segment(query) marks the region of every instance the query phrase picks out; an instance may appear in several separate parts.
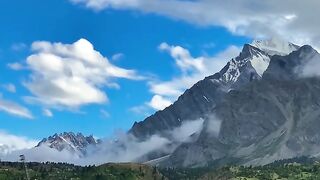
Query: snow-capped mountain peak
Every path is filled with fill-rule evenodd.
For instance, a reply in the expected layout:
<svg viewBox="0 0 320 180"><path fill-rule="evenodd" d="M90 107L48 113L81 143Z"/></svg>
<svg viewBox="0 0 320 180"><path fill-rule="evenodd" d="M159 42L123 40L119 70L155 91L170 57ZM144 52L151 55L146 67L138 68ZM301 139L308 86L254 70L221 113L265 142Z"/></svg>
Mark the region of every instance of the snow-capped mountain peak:
<svg viewBox="0 0 320 180"><path fill-rule="evenodd" d="M98 144L98 140L95 139L92 135L88 136L84 136L83 134L79 133L76 134L72 132L65 132L63 133L57 134L57 133L52 136L50 136L47 138L45 138L41 141L40 141L36 147L45 146L61 151L66 150L70 152L77 153L81 155L85 154L86 150L86 148L90 145L94 145Z"/></svg>
<svg viewBox="0 0 320 180"><path fill-rule="evenodd" d="M274 38L276 37L266 40L255 40L250 44L253 46L267 53L272 56L273 55L286 55L298 49L300 47L294 44L280 39L281 38Z"/></svg>
<svg viewBox="0 0 320 180"><path fill-rule="evenodd" d="M229 61L225 68L224 68L219 72L221 75L220 81L224 82L228 84L234 84L234 82L237 87L237 81L244 82L240 79L242 74L246 74L250 76L254 79L261 78L263 74L267 68L270 62L271 57L274 55L286 55L298 49L300 47L291 43L279 39L273 38L269 40L255 40L250 44L244 45L243 49L239 56ZM243 78L248 78L247 76Z"/></svg>
<svg viewBox="0 0 320 180"><path fill-rule="evenodd" d="M319 156L320 139L319 126L319 102L320 82L319 77L308 77L301 78L300 74L296 70L315 60L320 60L320 54L309 45L301 47L297 50L285 56L272 56L268 67L260 80L252 83L244 83L242 87L225 95L223 100L217 103L214 108L207 114L201 134L196 141L179 145L169 157L161 162L157 163L164 166L198 167L212 165L223 165L231 163L250 165L264 165L278 160L304 156L306 157ZM210 129L217 120L221 122L218 135ZM245 68L240 76L247 75L248 70L248 66L242 66ZM261 49L253 48L254 51L264 53ZM251 58L256 58L255 53Z"/></svg>
<svg viewBox="0 0 320 180"><path fill-rule="evenodd" d="M274 38L273 39L261 41L257 40L250 44L245 44L239 56L232 59L218 72L204 79L195 84L194 86L187 90L178 99L175 103L162 111L160 111L140 122L134 124L132 129L128 132L139 138L143 139L151 135L167 131L179 126L185 121L192 119L197 119L203 117L204 112L210 112L213 107L221 101L223 95L233 89L237 89L249 83L255 79L260 79L269 65L271 57L274 55L288 54L298 49L299 47L291 43L281 41Z"/></svg>

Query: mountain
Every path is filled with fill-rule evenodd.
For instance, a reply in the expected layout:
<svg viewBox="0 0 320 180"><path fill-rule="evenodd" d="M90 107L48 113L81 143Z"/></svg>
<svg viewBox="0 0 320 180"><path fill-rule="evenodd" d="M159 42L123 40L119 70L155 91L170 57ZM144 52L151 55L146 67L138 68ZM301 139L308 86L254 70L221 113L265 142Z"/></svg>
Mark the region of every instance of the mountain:
<svg viewBox="0 0 320 180"><path fill-rule="evenodd" d="M320 101L319 97L320 84L317 79L308 75L317 73L317 69L314 68L315 60L320 59L318 53L310 46L300 47L291 43L287 43L273 39L268 41L254 41L250 44L245 44L239 56L232 59L218 72L198 82L180 96L178 100L164 110L160 111L140 122L135 122L133 126L124 137L104 143L100 143L91 136L86 137L81 134L68 133L56 134L42 140L36 147L45 146L62 151L72 152L85 160L96 162L96 157L116 160L130 159L130 161L166 167L188 167L223 166L230 163L244 165L264 165L280 159L293 158L297 156L313 156L320 154L317 150L320 146L320 136L316 131L320 124L316 121L320 115L319 107ZM88 151L89 146L95 146L94 151ZM124 156L122 158L112 156Z"/></svg>
<svg viewBox="0 0 320 180"><path fill-rule="evenodd" d="M170 106L161 111L157 112L153 115L140 122L135 122L129 132L138 138L143 139L155 134L160 134L165 136L163 132L179 127L185 121L195 120L201 118L202 118L216 106L222 99L225 94L232 89L237 89L250 82L255 79L260 79L263 73L267 68L269 64L271 56L276 54L280 55L287 54L299 48L298 46L291 43L285 43L276 39L272 39L268 41L253 41L253 43L244 45L242 51L238 57L231 59L221 71L198 82L194 86L187 90Z"/></svg>
<svg viewBox="0 0 320 180"><path fill-rule="evenodd" d="M248 84L235 90L230 91L205 119L204 126L201 133L196 141L180 145L171 155L167 160L162 162L162 166L176 166L191 167L208 166L212 165L217 166L222 166L228 163L246 165L264 165L278 160L304 156L318 157L320 154L320 133L318 129L320 128L320 78L315 76L311 70L308 76L306 67L320 65L320 54L310 46L304 46L286 56L274 55L271 59L270 64L260 80L255 80ZM212 133L212 125L217 125L219 121L221 125L218 133Z"/></svg>
<svg viewBox="0 0 320 180"><path fill-rule="evenodd" d="M271 57L275 55L286 55L293 51L297 50L300 46L274 39L264 41L254 41L250 44L245 44L239 56L231 59L221 71L203 79L187 90L170 106L161 111L156 112L155 114L138 123L134 123L133 127L129 130L129 134L133 135L142 141L153 135L159 135L169 139L173 139L167 131L174 131L177 127L181 127L183 123L201 119L206 119L214 110L223 100L225 95L230 91L239 89L255 80L260 80L263 74L269 65ZM151 155L141 158L146 161L167 156L178 146L181 144L177 144L171 145L172 150L167 150L164 152L152 152Z"/></svg>
<svg viewBox="0 0 320 180"><path fill-rule="evenodd" d="M86 154L86 148L92 145L93 146L97 145L99 142L99 140L96 140L92 135L88 136L84 136L83 134L79 133L76 134L72 132L63 132L65 133L55 134L53 135L40 141L36 147L45 146L61 151L65 150L79 155L82 156Z"/></svg>

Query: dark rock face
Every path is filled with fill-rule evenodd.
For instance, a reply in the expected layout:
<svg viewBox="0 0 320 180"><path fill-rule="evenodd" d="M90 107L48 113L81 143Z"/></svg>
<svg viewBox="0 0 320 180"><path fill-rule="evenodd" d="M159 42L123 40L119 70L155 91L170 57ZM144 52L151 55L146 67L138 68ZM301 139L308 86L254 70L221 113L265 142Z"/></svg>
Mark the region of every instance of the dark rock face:
<svg viewBox="0 0 320 180"><path fill-rule="evenodd" d="M165 131L171 130L177 127L181 126L182 122L203 118L214 109L217 104L221 101L226 93L232 89L237 89L256 79L260 79L270 60L271 55L266 51L264 51L252 45L246 44L239 56L229 61L225 67L219 72L200 81L188 90L186 90L184 94L180 96L176 102L162 111L157 112L143 121L138 123L135 123L129 132L138 138L143 140L149 136L156 134L163 135L164 130ZM298 47L291 44L287 44L289 50L290 49L294 50ZM257 69L262 63L262 68ZM276 53L274 50L272 53Z"/></svg>
<svg viewBox="0 0 320 180"><path fill-rule="evenodd" d="M84 155L86 152L86 148L91 145L97 145L99 142L93 136L89 136L85 137L83 134L79 133L75 134L72 132L65 132L60 134L55 134L52 136L47 137L49 138L45 138L41 141L40 141L36 147L43 146L47 146L56 150L61 151L66 150L73 153L80 153L80 155Z"/></svg>
<svg viewBox="0 0 320 180"><path fill-rule="evenodd" d="M281 80L290 80L298 78L301 76L301 68L305 67L306 63L308 63L315 60L320 59L319 56L318 52L311 47L312 46L305 45L300 48L299 51L295 51L290 54L287 56L275 56L273 59L270 63L269 67L266 71L264 77L265 79L269 78Z"/></svg>
<svg viewBox="0 0 320 180"><path fill-rule="evenodd" d="M277 160L303 156L319 156L320 150L320 109L320 77L301 77L300 71L306 64L312 60L320 60L320 56L311 46L304 46L287 56L273 56L269 66L261 80L254 81L240 88L230 91L225 97L213 110L211 114L207 116L206 121L200 136L195 142L187 143L180 145L173 153L168 160L161 164L165 166L175 166L192 167L205 166L215 164L224 165L230 161L235 164L240 164L263 165ZM218 134L212 133L210 123L217 121L222 122Z"/></svg>

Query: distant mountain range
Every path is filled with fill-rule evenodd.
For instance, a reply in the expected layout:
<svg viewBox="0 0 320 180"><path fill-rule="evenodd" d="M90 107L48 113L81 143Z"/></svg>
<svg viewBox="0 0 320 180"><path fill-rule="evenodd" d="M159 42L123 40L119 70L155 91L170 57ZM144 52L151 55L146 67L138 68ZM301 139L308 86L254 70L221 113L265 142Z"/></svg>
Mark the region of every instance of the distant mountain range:
<svg viewBox="0 0 320 180"><path fill-rule="evenodd" d="M255 41L250 44L245 44L239 56L230 60L222 70L198 82L180 96L177 101L165 109L157 112L143 121L134 123L133 127L128 131L128 135L135 137L134 139L141 143L156 135L170 140L169 148L160 148L146 153L134 161L167 167L188 167L221 166L228 164L265 165L277 160L305 156L320 156L320 150L320 98L320 78L316 77L314 68L320 60L320 54L310 46L299 46L275 39L265 41ZM85 156L87 147L92 145L99 149L102 144L91 136L85 138L82 134L64 133L52 136L41 141L37 146L47 146L61 151L66 150L79 153ZM177 141L173 132L190 122L199 121L200 118L204 121L200 132L192 132L188 141ZM114 141L121 147L130 151L130 147L126 147L123 142Z"/></svg>
<svg viewBox="0 0 320 180"><path fill-rule="evenodd" d="M88 136L84 136L83 134L79 133L76 134L72 132L63 132L65 133L55 134L46 138L45 138L41 141L40 141L36 147L45 146L55 149L59 151L65 150L77 155L82 156L86 155L86 151L89 146L96 146L100 141L101 140L96 140L92 135Z"/></svg>

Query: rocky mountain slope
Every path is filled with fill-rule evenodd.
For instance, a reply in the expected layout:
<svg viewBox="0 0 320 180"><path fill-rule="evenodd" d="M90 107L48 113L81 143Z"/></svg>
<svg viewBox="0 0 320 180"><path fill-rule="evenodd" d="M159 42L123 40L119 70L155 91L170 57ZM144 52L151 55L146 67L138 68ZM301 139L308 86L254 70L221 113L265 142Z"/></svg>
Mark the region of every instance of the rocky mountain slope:
<svg viewBox="0 0 320 180"><path fill-rule="evenodd" d="M41 141L40 141L36 147L45 146L61 151L65 150L75 154L81 155L79 156L85 155L86 151L86 148L91 145L96 146L99 142L99 140L96 140L93 136L89 136L85 137L83 134L79 133L76 134L72 132L63 132L65 133L55 134L46 138L45 138Z"/></svg>
<svg viewBox="0 0 320 180"><path fill-rule="evenodd" d="M222 99L223 96L232 89L237 89L247 84L255 79L260 79L263 73L267 68L269 64L271 56L276 54L281 55L290 53L298 48L296 45L284 42L274 39L267 41L254 41L253 43L244 45L242 51L238 57L231 59L223 69L219 72L202 80L197 83L178 98L178 100L164 110L156 112L155 114L138 123L135 123L129 132L138 138L144 139L151 135L158 134L165 136L164 132L180 126L185 121L195 120L200 118L204 118L206 114L212 110Z"/></svg>
<svg viewBox="0 0 320 180"><path fill-rule="evenodd" d="M261 80L256 80L240 88L230 91L225 97L212 111L205 120L203 129L198 139L194 142L187 143L180 145L170 157L166 161L162 162L164 166L174 166L193 167L213 165L224 165L228 163L237 164L264 165L280 159L285 159L302 156L319 156L320 142L320 134L318 130L320 127L320 78L314 76L314 71L308 74L305 67L313 66L320 65L320 54L310 46L304 46L286 56L282 56L276 55L272 57L270 64L263 76ZM212 124L218 121L222 124L218 133L211 133Z"/></svg>
<svg viewBox="0 0 320 180"><path fill-rule="evenodd" d="M133 135L142 141L153 135L159 135L165 137L170 140L174 139L168 131L175 131L176 127L181 127L184 123L207 118L212 112L223 100L225 95L232 90L236 90L246 85L255 80L260 80L263 74L269 65L271 57L274 55L286 55L293 51L298 49L299 47L291 43L280 41L276 39L266 41L254 41L250 44L245 44L239 56L238 56L230 60L224 68L219 72L202 80L197 83L178 98L178 100L162 111L157 112L143 121L134 124L129 133ZM148 154L139 160L138 162L154 160L150 162L158 162L160 157L161 160L165 159L179 146L181 142L174 142L170 145L170 149L166 148L164 152L160 150Z"/></svg>

